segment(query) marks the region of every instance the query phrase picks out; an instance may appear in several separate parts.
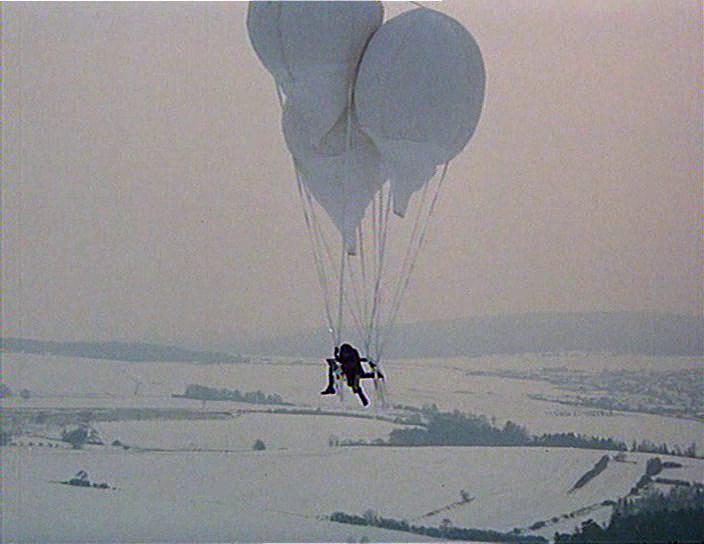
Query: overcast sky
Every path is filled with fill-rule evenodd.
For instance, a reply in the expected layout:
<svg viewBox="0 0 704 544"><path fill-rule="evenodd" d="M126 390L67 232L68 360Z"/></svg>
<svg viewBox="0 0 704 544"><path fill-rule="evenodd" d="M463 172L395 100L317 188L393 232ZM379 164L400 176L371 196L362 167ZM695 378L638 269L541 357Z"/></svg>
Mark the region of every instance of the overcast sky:
<svg viewBox="0 0 704 544"><path fill-rule="evenodd" d="M7 3L3 5L3 276L5 334L47 339L113 339L218 342L237 336L269 336L323 325L322 305L290 163L280 131L280 113L272 80L251 49L245 29L246 3ZM484 113L472 142L451 166L428 239L401 314L402 321L533 311L648 310L700 314L702 306L702 18L700 1L448 0L432 6L457 18L473 33L483 53L488 79ZM410 5L386 3L387 13L396 14Z"/></svg>

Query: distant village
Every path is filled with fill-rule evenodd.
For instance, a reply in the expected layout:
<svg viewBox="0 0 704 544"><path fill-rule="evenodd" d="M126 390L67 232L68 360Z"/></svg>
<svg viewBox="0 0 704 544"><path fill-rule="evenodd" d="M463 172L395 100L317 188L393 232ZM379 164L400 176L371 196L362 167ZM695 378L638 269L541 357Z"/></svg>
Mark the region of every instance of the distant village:
<svg viewBox="0 0 704 544"><path fill-rule="evenodd" d="M606 411L636 412L688 419L704 422L704 371L695 368L664 371L642 370L606 370L595 372L558 367L519 371L510 370L486 371L468 371L466 375L487 376L546 382L560 388L564 393L560 395L545 395L535 394L529 395L532 399L567 405L586 407Z"/></svg>

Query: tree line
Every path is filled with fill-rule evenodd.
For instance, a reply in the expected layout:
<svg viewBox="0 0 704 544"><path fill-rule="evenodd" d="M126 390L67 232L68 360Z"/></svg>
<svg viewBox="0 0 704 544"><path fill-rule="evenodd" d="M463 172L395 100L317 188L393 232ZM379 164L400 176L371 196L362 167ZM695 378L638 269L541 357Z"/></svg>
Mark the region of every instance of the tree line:
<svg viewBox="0 0 704 544"><path fill-rule="evenodd" d="M503 426L499 426L485 416L465 413L456 410L452 412L442 412L433 404L417 408L402 406L404 410L413 412L411 416L397 418L395 422L411 427L391 430L388 440L377 439L370 445L385 446L488 446L563 447L627 452L629 448L625 442L610 437L590 436L573 432L549 433L532 436L525 427L508 420ZM633 442L629 451L655 453L677 456L697 457L695 443L684 449L679 446L671 447L665 444L657 445L645 440L639 443ZM369 445L366 442L346 440L343 445Z"/></svg>
<svg viewBox="0 0 704 544"><path fill-rule="evenodd" d="M548 541L541 536L521 535L514 532L510 533L504 533L492 530L465 528L452 526L448 519L438 527L433 527L418 525L413 525L404 520L399 520L379 516L369 509L363 516L346 514L342 512L335 512L328 517L330 521L355 525L370 526L392 530L411 533L440 539L498 543L502 542L526 544L543 544Z"/></svg>
<svg viewBox="0 0 704 544"><path fill-rule="evenodd" d="M431 410L425 410L426 422L419 422L416 427L392 430L385 445L400 446L532 446L551 447L568 447L624 451L628 449L625 443L613 439L572 433L547 433L537 436L531 435L526 428L509 420L502 426L495 425L484 416L463 413L456 410L452 412L443 412Z"/></svg>
<svg viewBox="0 0 704 544"><path fill-rule="evenodd" d="M604 528L591 519L584 522L571 534L555 533L554 544L591 544L621 542L658 543L665 542L704 542L704 489L699 486L676 486L666 495L658 491L652 492L642 497L621 499L615 507L608 524Z"/></svg>
<svg viewBox="0 0 704 544"><path fill-rule="evenodd" d="M259 390L255 392L241 392L237 389L232 390L225 388L219 389L195 384L187 385L187 387L183 395L174 394L173 397L180 398L185 398L206 401L231 401L258 404L291 405L291 403L284 402L281 396L277 394L266 394Z"/></svg>

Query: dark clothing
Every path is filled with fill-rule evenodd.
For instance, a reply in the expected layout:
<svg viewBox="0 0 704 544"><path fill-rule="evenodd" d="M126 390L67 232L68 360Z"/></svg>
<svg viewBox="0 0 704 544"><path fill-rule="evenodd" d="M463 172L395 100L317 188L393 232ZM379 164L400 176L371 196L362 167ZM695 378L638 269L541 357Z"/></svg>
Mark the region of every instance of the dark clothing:
<svg viewBox="0 0 704 544"><path fill-rule="evenodd" d="M322 394L331 394L335 392L335 374L339 371L346 379L348 385L359 397L363 405L367 405L368 401L360 385L360 379L367 378L375 378L374 372L365 372L362 366L361 362L369 362L366 358L360 357L359 352L348 344L343 344L340 348L335 350L335 358L330 358L326 360L328 364L328 388Z"/></svg>
<svg viewBox="0 0 704 544"><path fill-rule="evenodd" d="M361 363L361 358L358 352L353 347L348 350L341 350L337 358L343 371L347 376L354 375L359 375L364 373Z"/></svg>

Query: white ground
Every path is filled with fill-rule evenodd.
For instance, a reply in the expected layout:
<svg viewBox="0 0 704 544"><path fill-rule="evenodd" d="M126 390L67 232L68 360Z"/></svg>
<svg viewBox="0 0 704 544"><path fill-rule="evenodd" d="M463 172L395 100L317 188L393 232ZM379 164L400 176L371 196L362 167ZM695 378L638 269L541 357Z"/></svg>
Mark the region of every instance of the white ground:
<svg viewBox="0 0 704 544"><path fill-rule="evenodd" d="M75 451L43 447L12 446L1 449L3 472L2 541L89 542L358 541L364 537L376 541L420 541L428 538L365 527L335 524L315 518L336 511L361 514L370 509L389 517L411 520L460 499L460 489L476 498L473 502L415 523L433 525L448 517L457 526L510 530L625 494L644 471L647 454L628 454L637 464L610 463L606 471L573 495L568 488L605 453L585 450L518 448L329 448L328 437L373 439L386 436L395 426L386 422L327 416L245 414L232 419L209 421L129 421L97 424L105 438L144 448L229 451L140 451L109 447ZM201 402L170 398L191 383L279 394L287 401L328 409L359 410L354 399L320 398L317 392L324 384L323 364L198 366L182 364L134 364L3 353L4 381L14 390L26 387L36 394L31 400L7 399L2 405L55 407L114 406L201 407ZM590 417L575 407L576 416L552 416L555 406L525 398L529 392L555 393L548 384L465 376L464 370L486 367L524 368L528 365L634 366L621 358L569 357L542 359L533 356L520 358L387 363L393 402L413 405L434 402L441 408L470 411L527 425L532 432L571 431L685 445L695 441L704 449L704 424L655 416L621 415L604 418ZM75 488L48 483L69 478L82 468L95 481L112 483L117 491ZM679 458L686 468L666 471L664 477L704 481L704 462ZM701 367L701 362L690 359L648 358L634 362L650 368ZM209 402L205 409L234 410L255 405ZM573 528L581 519L573 519L545 529L543 535ZM268 450L254 453L250 447L260 437ZM599 520L608 518L608 508L587 515ZM142 381L141 396L134 396L134 379Z"/></svg>

